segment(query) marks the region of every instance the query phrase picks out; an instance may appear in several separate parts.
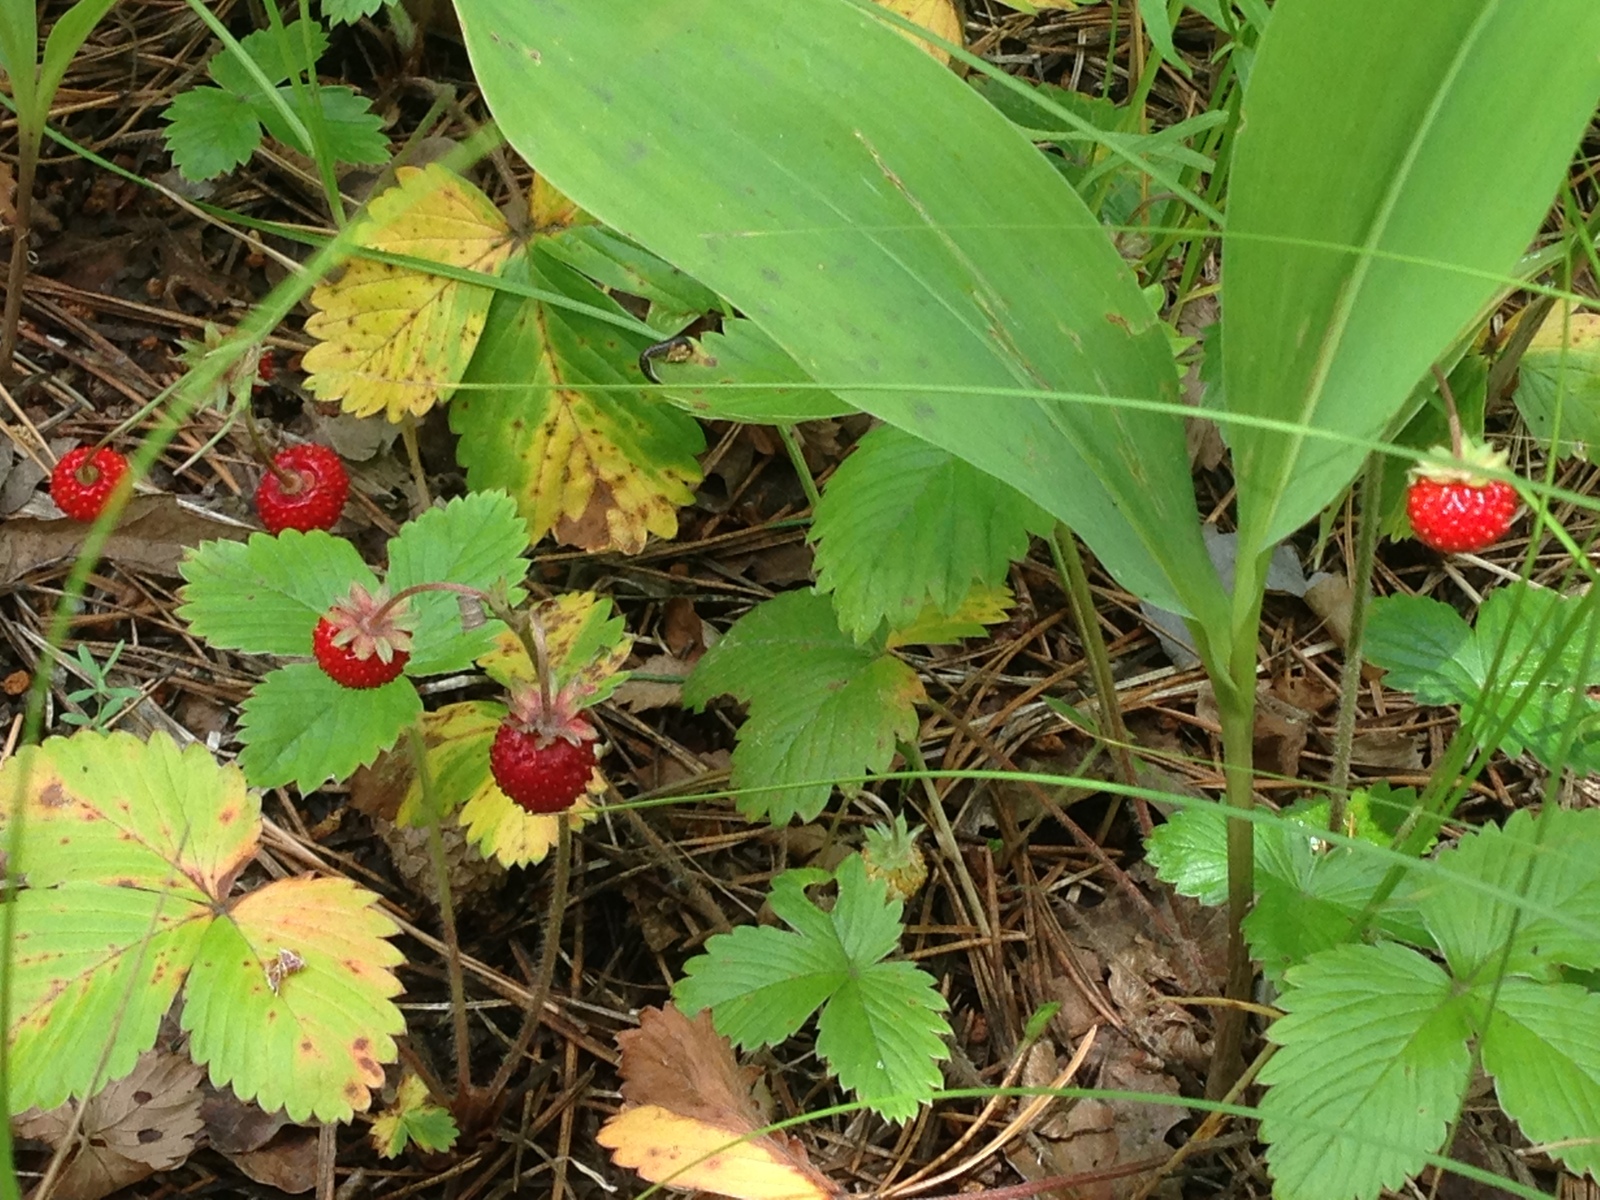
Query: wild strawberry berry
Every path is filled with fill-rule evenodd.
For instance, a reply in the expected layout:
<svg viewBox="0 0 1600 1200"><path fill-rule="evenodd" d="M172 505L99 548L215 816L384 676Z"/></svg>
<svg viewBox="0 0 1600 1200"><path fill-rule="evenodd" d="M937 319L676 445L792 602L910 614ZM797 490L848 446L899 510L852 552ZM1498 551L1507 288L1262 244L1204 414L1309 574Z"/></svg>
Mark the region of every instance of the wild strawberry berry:
<svg viewBox="0 0 1600 1200"><path fill-rule="evenodd" d="M257 378L253 386L253 390L258 391L269 385L274 378L277 370L274 352L270 350L263 350L257 361Z"/></svg>
<svg viewBox="0 0 1600 1200"><path fill-rule="evenodd" d="M884 882L889 900L906 901L915 896L925 883L928 873L927 861L915 842L922 826L909 827L903 814L897 814L892 825L871 827L865 833L861 857L867 878Z"/></svg>
<svg viewBox="0 0 1600 1200"><path fill-rule="evenodd" d="M1506 455L1470 444L1463 447L1459 467L1443 468L1424 466L1413 471L1407 493L1407 513L1417 540L1442 553L1474 552L1491 546L1505 535L1512 523L1520 501L1514 488L1506 482L1485 477L1482 471L1503 468Z"/></svg>
<svg viewBox="0 0 1600 1200"><path fill-rule="evenodd" d="M313 651L317 662L326 674L343 687L359 690L379 687L397 678L410 658L411 635L402 625L404 601L385 610L385 599L381 590L375 597L359 584L352 585L348 597L333 606L318 622L313 632Z"/></svg>
<svg viewBox="0 0 1600 1200"><path fill-rule="evenodd" d="M556 694L547 705L540 690L523 691L512 698L511 712L498 728L489 753L491 772L500 789L520 807L534 814L551 814L567 810L586 792L596 766L595 729L579 711L580 694L570 687Z"/></svg>
<svg viewBox="0 0 1600 1200"><path fill-rule="evenodd" d="M282 450L272 458L278 473L269 471L262 479L255 498L258 513L264 526L274 535L290 528L304 532L316 529L329 530L337 523L349 494L349 476L339 456L329 448L313 443L303 443Z"/></svg>
<svg viewBox="0 0 1600 1200"><path fill-rule="evenodd" d="M52 471L49 488L52 499L67 516L81 522L92 522L101 514L111 493L128 469L127 459L119 452L108 447L78 446L62 456Z"/></svg>

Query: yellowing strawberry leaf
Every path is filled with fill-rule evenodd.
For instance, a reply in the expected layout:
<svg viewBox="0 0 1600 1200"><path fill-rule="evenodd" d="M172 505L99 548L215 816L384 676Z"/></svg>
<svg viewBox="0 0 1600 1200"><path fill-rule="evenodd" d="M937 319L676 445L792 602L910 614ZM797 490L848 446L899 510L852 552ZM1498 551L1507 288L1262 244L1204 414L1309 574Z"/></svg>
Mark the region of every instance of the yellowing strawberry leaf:
<svg viewBox="0 0 1600 1200"><path fill-rule="evenodd" d="M304 357L308 388L321 400L340 400L345 411L364 416L384 411L391 421L422 414L451 397L473 355L494 293L489 289L431 273L365 259L353 259L336 281L318 286L311 295L317 311L304 327L319 342ZM486 195L435 163L425 168L399 167L396 185L373 199L356 235L361 246L493 276L499 274L512 250L510 230Z"/></svg>
<svg viewBox="0 0 1600 1200"><path fill-rule="evenodd" d="M388 940L399 929L375 907L378 897L338 877L279 880L242 897L212 925L195 957L182 1021L194 1059L209 1066L212 1083L231 1086L238 1096L269 1111L282 1108L293 1121L341 1121L370 1106L371 1091L383 1085L383 1065L398 1055L392 1036L404 1030L403 1018L390 999L402 990L391 969L403 960Z"/></svg>
<svg viewBox="0 0 1600 1200"><path fill-rule="evenodd" d="M1270 1145L1268 1156L1277 1190L1301 1200L1374 1200L1382 1188L1398 1189L1441 1144L1466 1087L1471 1064L1467 1043L1472 1002L1439 967L1413 950L1393 944L1343 946L1318 955L1288 973L1290 988L1282 1003L1288 1014L1272 1026L1268 1036L1281 1047L1260 1073L1260 1082L1270 1085L1261 1104L1261 1135Z"/></svg>
<svg viewBox="0 0 1600 1200"><path fill-rule="evenodd" d="M792 1035L820 1005L817 1048L844 1085L888 1120L905 1121L941 1082L937 1062L949 1056L943 1040L951 1031L940 1013L948 1006L928 974L909 961L883 962L900 942L902 905L888 899L884 882L868 878L859 855L852 855L837 869L838 898L831 912L823 912L805 893L806 886L828 878L817 871L790 871L775 880L769 902L792 932L764 926L745 926L707 940L706 953L687 962L673 995L686 1015L710 1007L717 1031L745 1048L773 1044Z"/></svg>
<svg viewBox="0 0 1600 1200"><path fill-rule="evenodd" d="M449 1149L460 1133L448 1110L429 1101L426 1086L416 1075L408 1073L399 1086L394 1104L374 1120L370 1135L373 1146L382 1158L398 1157L413 1142L424 1152L436 1153Z"/></svg>
<svg viewBox="0 0 1600 1200"><path fill-rule="evenodd" d="M582 692L585 707L608 698L628 677L619 671L634 646L621 617L614 614L611 599L586 592L566 593L535 605L531 615L544 631L553 687L558 690L570 685ZM536 686L536 673L519 638L506 629L496 636L494 648L480 658L480 664L493 680L510 689Z"/></svg>
<svg viewBox="0 0 1600 1200"><path fill-rule="evenodd" d="M1548 445L1560 430L1557 452L1563 456L1584 456L1591 462L1600 461L1600 314L1583 313L1564 314L1558 307L1548 316L1528 346L1519 363L1515 400L1533 436Z"/></svg>
<svg viewBox="0 0 1600 1200"><path fill-rule="evenodd" d="M422 713L422 705L414 686L405 675L375 689L347 689L334 682L314 663L294 663L271 673L256 687L241 708L241 737L245 744L238 761L253 786L272 787L292 782L308 795L329 779L345 779L362 765L372 762L379 752L394 745L402 731Z"/></svg>
<svg viewBox="0 0 1600 1200"><path fill-rule="evenodd" d="M421 717L425 754L438 812L434 820L454 811L469 840L484 857L493 857L509 868L541 862L558 841L557 817L530 813L514 803L497 786L488 767L489 748L499 724L507 714L505 705L490 701L470 701L445 706ZM419 827L430 818L420 779L409 764L395 764L405 772L406 787L396 822ZM596 815L588 797L580 797L568 813L575 829ZM602 791L605 783L597 771L590 791Z"/></svg>
<svg viewBox="0 0 1600 1200"><path fill-rule="evenodd" d="M886 641L887 648L894 649L908 645L940 645L958 642L967 638L984 636L987 626L1000 623L1006 619L1014 598L1007 586L977 583L954 612L944 613L932 602L908 624L891 632Z"/></svg>
<svg viewBox="0 0 1600 1200"><path fill-rule="evenodd" d="M514 497L534 542L552 533L558 541L590 550L640 551L651 533L667 539L677 532L677 507L689 503L701 473L695 457L704 447L704 436L693 418L628 387L640 383L635 360L648 342L583 314L507 293L497 296L465 382L470 384L450 407L451 426L460 436L458 454L474 490L502 488ZM506 278L560 293L589 306L622 313L615 303L571 269L537 248L513 261Z"/></svg>
<svg viewBox="0 0 1600 1200"><path fill-rule="evenodd" d="M500 492L481 492L457 498L408 522L389 544L389 571L385 582L391 596L418 583L449 582L484 590L503 584L513 605L523 596L517 587L528 568L521 552L527 548L526 530L509 497ZM406 599L414 637L407 673L419 676L465 669L493 644L494 635L504 627L493 619L475 630L463 630L457 596L443 592L424 592Z"/></svg>
<svg viewBox="0 0 1600 1200"><path fill-rule="evenodd" d="M188 622L193 633L222 648L268 654L309 656L312 652L312 632L320 616L355 583L374 590L379 581L350 542L318 530L307 533L289 530L276 537L258 532L246 542L210 541L190 550L179 567L187 583L181 590L178 615Z"/></svg>
<svg viewBox="0 0 1600 1200"><path fill-rule="evenodd" d="M944 616L956 614L978 584L993 589L1004 582L1010 562L1026 555L1030 533L1048 534L1054 523L1039 507L998 478L929 443L893 427L881 426L867 434L831 477L815 515L810 537L817 543L818 590L832 594L840 625L862 643L878 635L886 621L891 630L910 624L929 607Z"/></svg>
<svg viewBox="0 0 1600 1200"><path fill-rule="evenodd" d="M831 392L815 387L810 376L751 320L733 319L724 322L721 332L707 332L693 339L689 355L678 362L666 357L655 359L654 370L665 386L662 395L671 402L704 419L729 420L751 423L788 423L847 415L858 410Z"/></svg>
<svg viewBox="0 0 1600 1200"><path fill-rule="evenodd" d="M684 704L700 710L714 697L728 693L750 705L732 761L734 787L756 789L739 798L740 811L781 825L797 815L809 822L824 809L836 780L854 780L889 767L897 740L913 737L917 727L915 704L926 697L914 671L896 658L859 645L841 630L828 597L806 590L785 593L756 607L734 624L698 664L684 686Z"/></svg>

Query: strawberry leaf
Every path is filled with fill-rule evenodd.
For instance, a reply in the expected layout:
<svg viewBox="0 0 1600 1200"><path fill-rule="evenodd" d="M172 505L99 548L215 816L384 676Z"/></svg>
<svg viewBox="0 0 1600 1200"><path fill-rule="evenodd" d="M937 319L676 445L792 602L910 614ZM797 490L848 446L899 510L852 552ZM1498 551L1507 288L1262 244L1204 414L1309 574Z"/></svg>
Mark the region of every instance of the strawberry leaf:
<svg viewBox="0 0 1600 1200"><path fill-rule="evenodd" d="M371 763L380 752L393 746L405 728L420 716L423 708L413 684L405 676L373 689L347 689L334 682L314 663L295 663L270 673L242 705L240 766L254 787L272 787L292 782L307 795L329 779L346 780L359 766Z"/></svg>
<svg viewBox="0 0 1600 1200"><path fill-rule="evenodd" d="M183 178L192 181L210 179L247 162L261 142L261 128L250 101L222 89L210 87L195 87L179 94L163 113L163 119L169 123L164 135L174 163Z"/></svg>
<svg viewBox="0 0 1600 1200"><path fill-rule="evenodd" d="M398 1057L392 1036L404 1030L403 1018L390 999L402 990L391 969L403 960L388 940L400 931L375 906L379 898L338 877L277 880L239 898L212 926L195 957L182 1023L196 1061L209 1065L211 1081L268 1110L283 1109L292 1121L341 1121L368 1107L372 1090L383 1086L383 1064Z"/></svg>
<svg viewBox="0 0 1600 1200"><path fill-rule="evenodd" d="M837 870L838 898L831 912L824 912L805 895L805 886L828 878L820 871L789 871L774 882L770 903L793 932L762 926L743 926L708 940L705 954L688 961L673 996L687 1016L709 1006L717 1031L745 1048L774 1044L792 1035L820 1007L817 1048L844 1085L888 1120L905 1121L941 1082L937 1062L949 1056L943 1040L951 1033L941 1013L947 1006L930 976L910 961L883 961L896 947L902 932L900 902L888 900L884 882L868 879L859 855L851 855Z"/></svg>
<svg viewBox="0 0 1600 1200"><path fill-rule="evenodd" d="M318 530L307 533L289 530L275 537L259 532L246 542L210 541L190 551L179 568L187 582L181 590L178 614L190 624L191 631L221 648L268 654L309 656L312 652L312 631L323 612L355 582L374 590L378 581L351 543Z"/></svg>
<svg viewBox="0 0 1600 1200"><path fill-rule="evenodd" d="M399 1086L394 1104L374 1120L371 1131L371 1141L379 1156L387 1158L397 1157L413 1142L426 1153L438 1153L451 1148L460 1133L448 1110L429 1101L426 1087L418 1076L408 1073Z"/></svg>
<svg viewBox="0 0 1600 1200"><path fill-rule="evenodd" d="M626 634L623 619L615 614L610 599L586 592L564 594L538 604L532 614L544 630L553 686L558 690L570 686L582 691L584 707L593 706L611 695L628 677L620 668L632 650L633 640ZM480 658L480 663L492 679L509 689L537 686L536 672L520 639L503 628L491 650Z"/></svg>
<svg viewBox="0 0 1600 1200"><path fill-rule="evenodd" d="M1026 556L1030 533L1048 534L1055 523L1038 506L998 478L910 434L886 425L869 432L830 478L810 533L817 546L818 591L832 593L840 625L862 643L874 637L886 621L891 629L911 624L930 606L946 617L958 612L976 585L993 588L1004 582L1011 561Z"/></svg>
<svg viewBox="0 0 1600 1200"><path fill-rule="evenodd" d="M1411 949L1392 944L1344 946L1318 955L1290 971L1283 1006L1289 1013L1270 1028L1269 1037L1281 1047L1258 1077L1269 1087L1261 1104L1261 1136L1270 1144L1268 1159L1279 1194L1299 1200L1373 1200L1383 1188L1399 1188L1441 1144L1465 1090L1472 1065L1467 1044L1471 1001L1438 966Z"/></svg>
<svg viewBox="0 0 1600 1200"><path fill-rule="evenodd" d="M841 630L828 598L811 591L793 591L763 603L741 618L701 660L684 685L684 704L700 710L716 695L730 694L750 705L733 758L733 786L761 789L739 798L740 811L781 825L797 815L809 822L824 809L836 781L885 770L892 760L897 739L914 737L917 725L915 706L925 695L914 671L896 658L860 646Z"/></svg>
<svg viewBox="0 0 1600 1200"><path fill-rule="evenodd" d="M521 552L527 548L526 529L509 497L500 492L481 492L452 500L442 508L433 508L405 525L389 545L388 592L393 595L416 583L453 582L486 591L503 582L513 605L524 595L517 586L529 565ZM406 601L413 628L413 644L407 674L421 676L463 670L489 649L504 626L494 619L474 630L463 631L458 596L440 591L413 595Z"/></svg>

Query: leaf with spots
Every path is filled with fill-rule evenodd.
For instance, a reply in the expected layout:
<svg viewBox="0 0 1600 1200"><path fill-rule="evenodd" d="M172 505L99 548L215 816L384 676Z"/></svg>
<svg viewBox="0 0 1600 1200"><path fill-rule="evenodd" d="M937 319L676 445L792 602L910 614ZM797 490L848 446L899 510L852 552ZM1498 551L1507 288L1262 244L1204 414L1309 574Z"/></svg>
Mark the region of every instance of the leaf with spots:
<svg viewBox="0 0 1600 1200"><path fill-rule="evenodd" d="M393 970L403 959L388 940L399 930L376 906L378 898L342 878L278 880L242 897L213 923L195 957L182 1021L195 1060L208 1066L212 1082L269 1111L282 1108L292 1121L341 1121L369 1107L373 1092L384 1084L383 1065L398 1057L394 1036L404 1030L403 1018L391 999L402 990Z"/></svg>
<svg viewBox="0 0 1600 1200"><path fill-rule="evenodd" d="M493 298L493 290L444 275L364 258L351 260L337 279L317 286L310 300L319 311L306 320L305 331L319 341L304 357L308 389L320 400L340 400L345 411L363 416L384 412L392 422L423 414L451 397L471 360ZM396 185L374 198L355 238L363 247L490 276L499 275L512 251L511 230L487 196L437 163L424 168L400 167Z"/></svg>
<svg viewBox="0 0 1600 1200"><path fill-rule="evenodd" d="M639 552L651 534L668 539L677 533L677 508L690 502L701 473L696 457L704 448L704 435L694 418L635 388L642 382L636 359L650 341L591 316L506 292L497 296L462 389L450 409L451 426L459 436L458 456L474 489L503 488L513 496L534 542L551 533L560 542L592 551ZM556 292L585 305L622 316L622 309L576 272L537 248L508 266L506 279Z"/></svg>
<svg viewBox="0 0 1600 1200"><path fill-rule="evenodd" d="M185 1027L197 1031L193 1047L231 1041L274 1081L264 1089L272 1104L333 1119L365 1104L366 1060L391 1060L399 1013L386 999L399 989L389 968L400 960L385 940L397 930L371 907L378 898L342 880L279 880L230 902L238 873L254 856L262 833L259 804L236 767L220 767L201 745L180 749L163 733L142 741L126 733L81 732L21 750L0 768L0 839L10 848L20 889L14 901L12 944L0 961L10 993L8 1102L13 1112L82 1100L133 1070L183 988ZM264 988L293 974L301 981L285 1011L252 1028L256 1015L237 977L248 953ZM312 1045L263 1038L261 1032L289 1019ZM359 1040L365 1049L342 1074L330 1045L354 1047Z"/></svg>
<svg viewBox="0 0 1600 1200"><path fill-rule="evenodd" d="M497 728L508 712L504 704L488 701L470 701L445 706L422 717L423 737L434 802L440 816L453 812L475 848L485 857L494 857L507 867L530 865L542 861L557 842L558 828L555 816L529 813L513 802L496 786L489 769L489 748ZM402 773L406 788L396 820L401 824L421 826L430 818L420 781L408 762L394 761L393 767ZM568 814L576 828L596 815L589 798L580 797ZM604 780L597 770L591 790L604 790Z"/></svg>
<svg viewBox="0 0 1600 1200"><path fill-rule="evenodd" d="M632 651L633 639L625 633L623 619L615 614L611 600L588 592L563 594L534 607L532 617L543 629L554 689L573 685L583 692L583 705L591 706L609 697L628 677L619 670ZM494 648L478 660L481 666L497 682L510 689L536 685L535 670L519 638L506 630L496 640Z"/></svg>

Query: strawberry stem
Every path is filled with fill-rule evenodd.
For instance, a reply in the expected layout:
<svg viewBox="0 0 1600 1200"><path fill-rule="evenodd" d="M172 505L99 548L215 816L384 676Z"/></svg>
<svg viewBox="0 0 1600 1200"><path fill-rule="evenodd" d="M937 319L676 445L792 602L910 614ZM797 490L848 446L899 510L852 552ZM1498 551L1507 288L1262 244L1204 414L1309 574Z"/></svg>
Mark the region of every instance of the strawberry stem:
<svg viewBox="0 0 1600 1200"><path fill-rule="evenodd" d="M286 472L276 464L273 456L269 454L255 421L249 404L243 406L246 428L256 455L272 476L276 478L285 495L296 495L301 489L303 481L297 473Z"/></svg>
<svg viewBox="0 0 1600 1200"><path fill-rule="evenodd" d="M1452 453L1458 460L1464 457L1463 434L1458 411L1448 380L1437 364L1433 364L1431 369L1445 406Z"/></svg>

